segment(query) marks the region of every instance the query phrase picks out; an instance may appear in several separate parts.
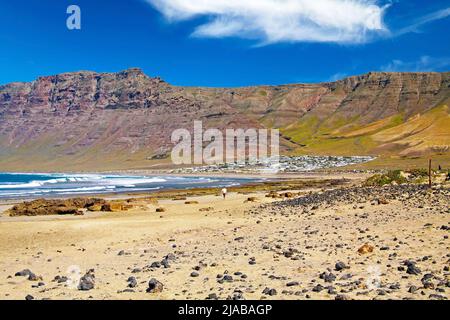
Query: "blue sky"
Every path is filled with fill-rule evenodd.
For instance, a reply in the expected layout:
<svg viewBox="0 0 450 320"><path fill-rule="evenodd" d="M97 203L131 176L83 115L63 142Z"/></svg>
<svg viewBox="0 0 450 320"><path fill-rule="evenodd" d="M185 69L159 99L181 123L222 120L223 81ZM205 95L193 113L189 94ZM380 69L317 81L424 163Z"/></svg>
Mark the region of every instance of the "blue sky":
<svg viewBox="0 0 450 320"><path fill-rule="evenodd" d="M277 84L327 81L371 71L450 71L450 2L442 0L427 1L419 0L378 1L364 0L337 0L250 0L246 1L224 0L125 0L13 0L0 2L0 84L16 81L30 81L39 76L82 70L114 72L133 67L141 67L149 76L158 76L175 85L226 87L262 84ZM68 30L66 26L67 8L72 3L81 8L81 30Z"/></svg>

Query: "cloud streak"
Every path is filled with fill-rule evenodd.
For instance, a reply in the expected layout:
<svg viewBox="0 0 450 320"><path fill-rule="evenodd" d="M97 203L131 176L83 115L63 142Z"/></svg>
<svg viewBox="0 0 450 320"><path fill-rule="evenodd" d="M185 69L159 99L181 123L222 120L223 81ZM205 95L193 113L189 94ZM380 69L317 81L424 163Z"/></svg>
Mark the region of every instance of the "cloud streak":
<svg viewBox="0 0 450 320"><path fill-rule="evenodd" d="M383 16L387 7L378 5L378 0L244 0L146 0L166 17L171 22L183 21L198 18L208 18L208 22L198 25L193 32L193 36L214 38L235 37L258 40L264 44L269 44L281 42L311 42L334 43L362 43L366 42L376 35L388 31L383 22Z"/></svg>
<svg viewBox="0 0 450 320"><path fill-rule="evenodd" d="M395 32L394 36L400 36L408 33L419 32L420 32L420 27L426 24L428 24L432 22L444 19L450 16L450 8L447 8L440 10L424 16L418 19L412 24Z"/></svg>
<svg viewBox="0 0 450 320"><path fill-rule="evenodd" d="M381 67L381 71L390 72L426 72L441 71L450 68L450 57L439 57L439 58L427 56L422 56L416 61L405 61L397 59L398 60L393 60L388 64Z"/></svg>

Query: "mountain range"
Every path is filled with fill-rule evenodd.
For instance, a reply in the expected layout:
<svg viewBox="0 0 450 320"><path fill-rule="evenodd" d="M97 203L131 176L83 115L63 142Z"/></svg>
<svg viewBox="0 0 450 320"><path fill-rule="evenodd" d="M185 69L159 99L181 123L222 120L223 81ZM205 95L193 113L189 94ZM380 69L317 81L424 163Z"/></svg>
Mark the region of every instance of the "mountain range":
<svg viewBox="0 0 450 320"><path fill-rule="evenodd" d="M0 87L0 171L15 170L100 170L139 169L170 166L171 132L180 128L192 129L194 120L202 120L205 128L279 128L281 133L282 154L291 155L374 155L384 158L411 159L431 156L448 157L450 152L450 73L394 73L374 72L327 83L245 87L239 88L210 88L173 86L157 77L149 77L136 67L117 73L100 73L85 71L40 77L32 82L10 83Z"/></svg>

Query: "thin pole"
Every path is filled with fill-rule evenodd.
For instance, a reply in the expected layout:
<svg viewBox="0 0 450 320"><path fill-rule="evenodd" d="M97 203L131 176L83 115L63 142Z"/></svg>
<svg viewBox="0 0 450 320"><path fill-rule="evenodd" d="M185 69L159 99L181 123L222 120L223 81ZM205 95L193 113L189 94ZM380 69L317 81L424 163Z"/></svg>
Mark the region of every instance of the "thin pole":
<svg viewBox="0 0 450 320"><path fill-rule="evenodd" d="M431 172L432 168L432 161L433 160L429 159L429 188L432 188L432 170Z"/></svg>

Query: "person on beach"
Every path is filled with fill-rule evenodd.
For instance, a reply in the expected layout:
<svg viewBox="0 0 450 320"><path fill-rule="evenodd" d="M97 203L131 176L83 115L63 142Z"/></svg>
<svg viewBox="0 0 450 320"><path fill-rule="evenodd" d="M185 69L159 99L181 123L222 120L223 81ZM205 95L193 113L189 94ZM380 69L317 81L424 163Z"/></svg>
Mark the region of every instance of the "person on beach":
<svg viewBox="0 0 450 320"><path fill-rule="evenodd" d="M227 189L225 188L224 187L221 191L224 199L226 198L227 193Z"/></svg>

